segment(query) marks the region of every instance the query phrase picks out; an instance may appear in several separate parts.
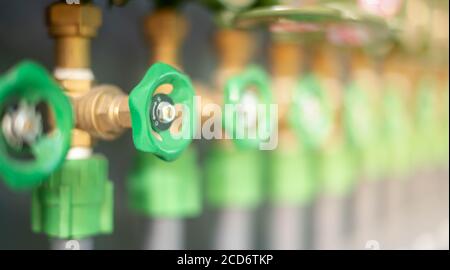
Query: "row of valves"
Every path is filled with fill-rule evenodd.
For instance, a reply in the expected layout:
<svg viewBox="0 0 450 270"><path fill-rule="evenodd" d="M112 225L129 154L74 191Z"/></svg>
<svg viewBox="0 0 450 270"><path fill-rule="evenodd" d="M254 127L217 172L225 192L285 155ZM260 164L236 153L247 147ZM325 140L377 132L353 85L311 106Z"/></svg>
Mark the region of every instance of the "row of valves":
<svg viewBox="0 0 450 270"><path fill-rule="evenodd" d="M0 79L0 172L7 185L18 189L31 188L36 190L33 196L33 230L64 238L82 237L111 229L111 217L107 213L111 207L112 186L107 180L107 164L103 157L92 154L92 147L96 140L112 140L131 127L134 146L141 152L132 179L140 179L150 167L145 161L157 162L144 153L150 153L165 161L175 161L188 148L199 126L208 121L208 113L194 101L195 91L210 103L238 105L230 114L223 114L223 128L227 136L235 138L242 120L250 114L249 106L279 104L276 121L269 116L256 124L247 122L246 131L262 126L267 127L266 134L276 134L279 140L278 149L285 150L300 149L310 155L337 155L340 169L344 168L342 151L350 152L353 165L365 171L402 171L411 166L410 145L419 145L420 162L446 158L448 138L448 117L448 79L445 67L420 68L417 60L403 57L399 51L397 30L394 18L401 6L401 0L372 6L369 1L276 1L254 0L242 1L201 1L214 11L219 29L216 41L220 60L216 86L210 92L188 78L178 63L177 54L187 30L185 21L177 9L185 1L156 1L156 11L145 21L153 52L152 65L128 96L115 85L96 85L90 66L90 43L101 24L101 11L90 1L83 1L79 4L69 4L64 1L51 5L47 12L49 33L55 40L56 67L52 76L40 65L29 61L20 63ZM254 43L247 29L263 25L271 32L273 39L272 56L273 76L272 82L261 68L249 67ZM297 201L312 196L308 184L302 184L290 176L291 181L279 181L273 196ZM226 197L223 184L210 192L218 205L227 200L248 202L255 193L252 186L241 183L243 189L249 190L247 198ZM351 73L346 83L341 83L337 59L338 53L350 52ZM137 196L133 200L136 208L142 208L143 201L159 199L143 198L141 190L149 188L147 182L133 180L132 188ZM258 147L266 138L233 139L237 149L244 152ZM299 44L312 50L312 71L300 76L302 51ZM327 185L334 192L346 192L354 178L346 174L341 182ZM211 162L212 175L219 179L225 165L220 158L224 151L217 153L217 162ZM68 206L80 227L72 226L61 214ZM288 163L301 163L294 154L278 164L280 169ZM417 83L405 82L405 73L425 78ZM74 206L82 202L96 206L78 213ZM333 168L318 168L309 164L315 171L337 173ZM252 158L234 160L251 168ZM130 1L112 0L110 4L124 6ZM386 161L386 152L393 153L392 162ZM409 113L409 101L414 104L414 113ZM189 175L195 169L183 166ZM406 67L405 59L415 64ZM381 65L374 60L384 58ZM430 151L430 142L437 142ZM417 93L412 99L408 94Z"/></svg>

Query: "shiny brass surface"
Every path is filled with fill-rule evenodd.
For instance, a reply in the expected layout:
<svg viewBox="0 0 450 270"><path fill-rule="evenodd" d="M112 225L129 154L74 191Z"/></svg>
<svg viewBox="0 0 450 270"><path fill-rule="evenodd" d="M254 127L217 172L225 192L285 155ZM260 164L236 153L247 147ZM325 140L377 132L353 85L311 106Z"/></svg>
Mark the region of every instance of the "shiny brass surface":
<svg viewBox="0 0 450 270"><path fill-rule="evenodd" d="M128 105L128 96L123 93L122 90L112 85L100 85L92 88L92 90L80 98L75 101L75 105L77 124L78 128L89 131L89 133L95 137L107 140L111 140L116 138L127 128L131 128L131 122L130 113Z"/></svg>
<svg viewBox="0 0 450 270"><path fill-rule="evenodd" d="M101 10L93 4L70 5L60 2L50 5L47 11L47 17L49 33L55 40L56 69L64 72L64 76L56 78L71 98L76 116L76 127L72 133L72 147L91 147L95 138L99 139L112 140L121 134L125 128L129 128L131 124L128 102L128 97L117 87L110 85L93 86L93 79L90 60L91 56L91 39L95 37L102 22Z"/></svg>
<svg viewBox="0 0 450 270"><path fill-rule="evenodd" d="M182 43L184 40L188 30L188 22L177 10L168 8L166 9L159 9L147 17L145 21L145 33L151 47L151 57L150 62L160 61L180 68L178 53Z"/></svg>

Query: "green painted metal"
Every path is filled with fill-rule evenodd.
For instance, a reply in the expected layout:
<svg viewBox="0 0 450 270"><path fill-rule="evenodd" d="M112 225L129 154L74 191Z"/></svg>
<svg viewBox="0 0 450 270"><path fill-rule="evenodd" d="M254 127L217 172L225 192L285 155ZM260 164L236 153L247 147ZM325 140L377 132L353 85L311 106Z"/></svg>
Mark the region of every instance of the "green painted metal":
<svg viewBox="0 0 450 270"><path fill-rule="evenodd" d="M96 155L86 159L65 161L61 168L52 174L48 180L33 191L32 204L32 228L35 233L43 233L51 237L66 239L79 239L94 236L100 234L107 234L112 232L113 224L113 184L107 179L108 167L107 160L102 156Z"/></svg>
<svg viewBox="0 0 450 270"><path fill-rule="evenodd" d="M223 127L231 136L234 140L233 141L239 148L258 148L261 142L265 141L272 132L273 126L270 115L270 106L272 103L272 94L269 88L269 81L266 74L262 69L255 67L250 67L241 73L228 79L224 91L224 105L233 105L233 113L223 113ZM239 118L238 112L239 108L236 106L244 106L246 105L241 103L247 91L252 91L258 97L258 106L265 106L265 114L257 117L259 121L262 117L264 122L258 122L254 129L256 137L251 139L250 136L244 136L244 138L239 138L239 121L243 121ZM258 108L256 106L254 114L258 114ZM249 128L247 128L246 133L248 132Z"/></svg>
<svg viewBox="0 0 450 270"><path fill-rule="evenodd" d="M197 215L201 212L200 174L197 159L196 151L192 148L188 148L176 161L169 163L163 161L148 153L138 152L135 160L133 169L128 178L127 186L129 197L129 204L132 209L142 214L154 217L192 217Z"/></svg>
<svg viewBox="0 0 450 270"><path fill-rule="evenodd" d="M74 123L71 103L67 97L63 94L62 90L47 72L44 68L33 62L25 61L16 66L0 79L0 114L3 115L7 106L13 102L24 101L36 105L42 103L46 105L50 112L54 123L50 131L40 136L35 143L26 148L19 149L15 149L6 142L4 135L0 132L0 172L7 185L13 188L18 189L30 188L40 184L46 178L61 165L66 155L70 145L71 133ZM18 157L24 154L32 154L32 159L22 159Z"/></svg>
<svg viewBox="0 0 450 270"><path fill-rule="evenodd" d="M131 116L133 141L136 148L140 151L152 153L164 160L171 161L177 158L187 147L192 141L196 118L196 114L193 100L194 92L191 82L187 76L169 65L161 63L157 63L151 66L140 83L131 92L129 98L129 104ZM173 86L173 90L168 95L176 105L181 105L183 108L181 133L175 134L170 130L160 131L156 132L151 125L151 105L158 87L165 84L169 84Z"/></svg>
<svg viewBox="0 0 450 270"><path fill-rule="evenodd" d="M247 150L243 150L228 146L218 144L213 146L208 155L205 166L206 180L206 194L209 204L215 207L225 207L254 208L260 205L263 199L263 182L265 177L264 164L264 157L260 151L251 149Z"/></svg>

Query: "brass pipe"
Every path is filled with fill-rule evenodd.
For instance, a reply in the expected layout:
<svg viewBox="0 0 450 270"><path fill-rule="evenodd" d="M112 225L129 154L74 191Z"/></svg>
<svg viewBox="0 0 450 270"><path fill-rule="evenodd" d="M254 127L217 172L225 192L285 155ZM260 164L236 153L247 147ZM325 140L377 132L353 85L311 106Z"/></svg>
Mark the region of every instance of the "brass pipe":
<svg viewBox="0 0 450 270"><path fill-rule="evenodd" d="M327 148L336 143L340 143L343 134L342 112L343 114L343 93L340 66L337 50L334 46L327 44L318 46L314 51L314 54L312 60L312 67L315 73L320 79L321 85L329 97L328 99L331 104L333 129L328 139L322 147Z"/></svg>
<svg viewBox="0 0 450 270"><path fill-rule="evenodd" d="M289 130L288 116L290 105L292 102L294 91L297 86L298 81L297 79L301 72L301 68L303 61L304 54L300 43L281 40L273 38L269 52L271 68L274 97L277 104L279 105L278 110L278 119L280 136ZM288 142L293 142L294 137L290 134L285 136L291 138Z"/></svg>
<svg viewBox="0 0 450 270"><path fill-rule="evenodd" d="M407 105L407 109L410 110L413 108L414 92L414 86L417 85L420 73L418 68L413 66L416 64L411 63L411 59L409 59L396 48L384 57L382 65L382 75L387 86L395 86L396 91L399 91L402 96L405 100Z"/></svg>
<svg viewBox="0 0 450 270"><path fill-rule="evenodd" d="M63 76L57 74L55 69L56 79L60 82L67 94L74 100L90 90L93 78L87 76L83 79L77 78L70 78L75 70L90 73L90 39L95 36L102 20L100 10L92 5L69 5L59 2L51 5L47 11L47 20L49 33L55 40L55 64L57 70L63 69L67 74ZM91 137L88 132L77 128L72 131L72 147L91 147L93 142Z"/></svg>
<svg viewBox="0 0 450 270"><path fill-rule="evenodd" d="M164 9L159 9L147 17L145 21L145 33L150 45L150 64L159 61L176 67L181 68L179 61L179 50L186 36L188 29L188 22L177 10L169 8L162 8Z"/></svg>
<svg viewBox="0 0 450 270"><path fill-rule="evenodd" d="M379 73L377 69L375 58L367 52L360 48L352 48L350 55L350 61L351 77L352 81L356 82L361 89L366 92L371 100L377 104L380 102L383 87L381 86L382 81Z"/></svg>
<svg viewBox="0 0 450 270"><path fill-rule="evenodd" d="M214 38L214 42L217 54L219 59L218 68L215 76L216 80L216 86L219 92L222 93L226 80L232 76L235 75L243 70L250 60L254 51L254 43L252 35L246 31L227 28L218 29Z"/></svg>
<svg viewBox="0 0 450 270"><path fill-rule="evenodd" d="M63 36L58 37L55 41L55 46L57 58L56 59L56 67L77 68L90 68L90 39L85 37L79 36Z"/></svg>
<svg viewBox="0 0 450 270"><path fill-rule="evenodd" d="M272 73L273 77L283 77L296 78L300 74L303 57L301 45L297 42L289 42L277 41L275 40L271 45L270 50L270 54Z"/></svg>

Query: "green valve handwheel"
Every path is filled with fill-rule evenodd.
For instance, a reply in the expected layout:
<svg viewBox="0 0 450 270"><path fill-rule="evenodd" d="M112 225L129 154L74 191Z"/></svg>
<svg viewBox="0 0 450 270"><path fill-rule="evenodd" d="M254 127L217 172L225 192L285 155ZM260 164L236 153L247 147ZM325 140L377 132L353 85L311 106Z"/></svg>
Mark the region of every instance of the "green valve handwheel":
<svg viewBox="0 0 450 270"><path fill-rule="evenodd" d="M290 122L295 129L307 148L312 149L320 148L328 137L332 128L331 110L326 99L321 86L316 77L311 74L305 76L301 79L294 95L294 107L293 105Z"/></svg>
<svg viewBox="0 0 450 270"><path fill-rule="evenodd" d="M223 127L234 140L236 145L243 148L255 148L269 138L273 125L270 113L270 105L272 101L272 97L267 76L264 71L255 67L251 67L239 75L233 77L228 80L225 87L224 96L225 112L223 115Z"/></svg>
<svg viewBox="0 0 450 270"><path fill-rule="evenodd" d="M153 153L162 159L167 161L171 161L177 158L190 143L192 139L195 125L195 109L193 103L194 92L192 84L188 77L171 66L161 63L156 63L149 69L141 82L134 88L129 97L129 104L131 116L133 141L137 149L141 151Z"/></svg>
<svg viewBox="0 0 450 270"><path fill-rule="evenodd" d="M73 124L73 116L71 103L61 89L44 68L32 62L22 62L0 79L0 119L1 123L0 136L0 171L1 175L8 185L17 189L30 188L39 184L61 165L69 149Z"/></svg>

